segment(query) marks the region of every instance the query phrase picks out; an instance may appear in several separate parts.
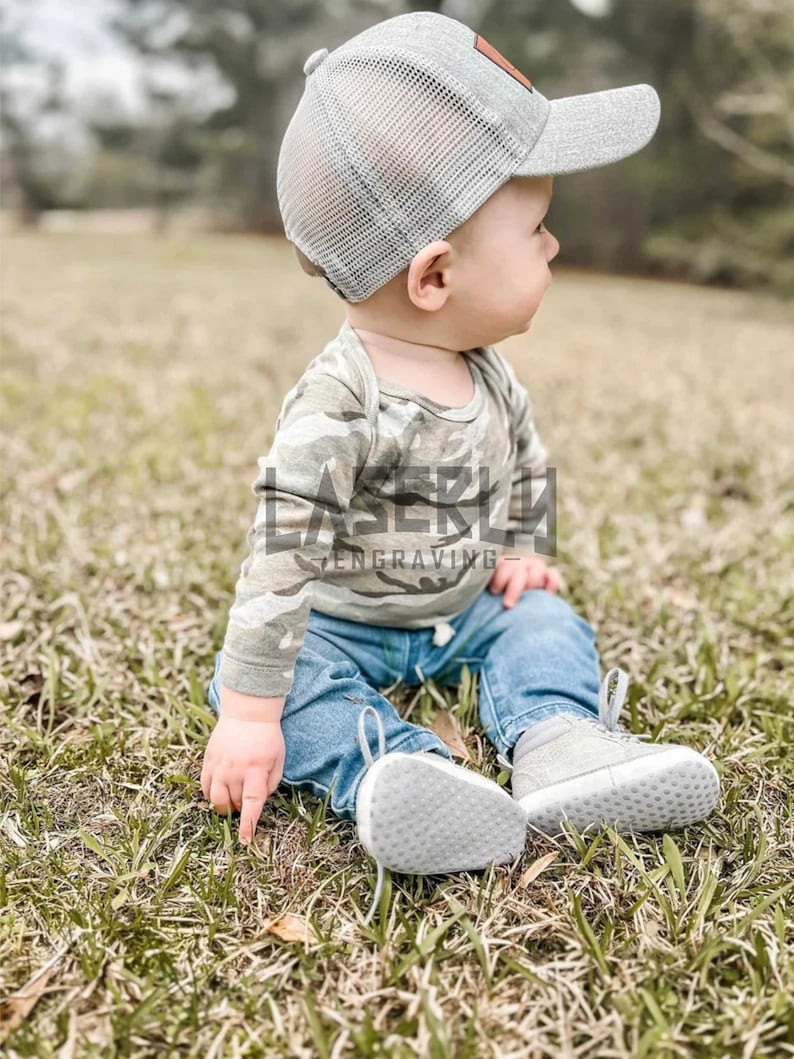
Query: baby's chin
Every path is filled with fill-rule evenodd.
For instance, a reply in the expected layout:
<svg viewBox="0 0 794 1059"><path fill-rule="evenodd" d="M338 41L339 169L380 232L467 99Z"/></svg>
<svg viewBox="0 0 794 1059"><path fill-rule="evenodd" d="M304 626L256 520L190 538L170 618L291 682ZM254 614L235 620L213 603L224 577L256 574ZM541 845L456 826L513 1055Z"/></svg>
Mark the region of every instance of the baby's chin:
<svg viewBox="0 0 794 1059"><path fill-rule="evenodd" d="M509 328L505 327L497 333L494 331L482 345L485 346L493 346L512 337L527 333L531 328L533 320L516 323Z"/></svg>
<svg viewBox="0 0 794 1059"><path fill-rule="evenodd" d="M517 329L512 333L516 335L520 334L524 334L530 331L534 322L534 314L532 317L520 324Z"/></svg>
<svg viewBox="0 0 794 1059"><path fill-rule="evenodd" d="M536 306L533 310L530 310L531 314L523 319L516 322L515 330L510 333L514 335L526 334L532 327L539 310L540 306Z"/></svg>

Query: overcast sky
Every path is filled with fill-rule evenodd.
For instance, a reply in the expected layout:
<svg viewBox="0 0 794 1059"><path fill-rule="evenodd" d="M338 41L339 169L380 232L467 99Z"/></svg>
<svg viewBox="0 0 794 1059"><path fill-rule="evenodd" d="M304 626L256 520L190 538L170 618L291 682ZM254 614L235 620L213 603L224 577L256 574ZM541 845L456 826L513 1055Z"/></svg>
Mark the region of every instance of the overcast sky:
<svg viewBox="0 0 794 1059"><path fill-rule="evenodd" d="M4 24L18 32L36 54L61 60L65 66L68 90L76 96L82 96L100 87L112 89L127 106L136 107L140 104L139 65L136 59L108 29L107 25L114 8L114 0L4 0Z"/></svg>

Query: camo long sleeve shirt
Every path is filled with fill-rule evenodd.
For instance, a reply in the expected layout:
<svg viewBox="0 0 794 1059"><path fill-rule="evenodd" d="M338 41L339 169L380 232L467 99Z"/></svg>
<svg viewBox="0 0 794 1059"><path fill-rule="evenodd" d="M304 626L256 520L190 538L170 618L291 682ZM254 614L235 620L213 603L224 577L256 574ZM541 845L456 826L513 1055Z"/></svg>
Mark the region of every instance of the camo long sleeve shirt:
<svg viewBox="0 0 794 1059"><path fill-rule="evenodd" d="M345 321L338 335L315 357L283 401L270 454L260 459L254 489L259 501L226 630L220 683L234 690L261 696L286 696L311 609L350 620L382 626L416 628L440 625L466 609L489 583L498 556L506 550L531 554L553 515L553 497L547 485L546 451L534 428L529 397L508 363L490 346L464 352L474 381L474 396L464 407L447 407L402 386L379 379L354 329Z"/></svg>

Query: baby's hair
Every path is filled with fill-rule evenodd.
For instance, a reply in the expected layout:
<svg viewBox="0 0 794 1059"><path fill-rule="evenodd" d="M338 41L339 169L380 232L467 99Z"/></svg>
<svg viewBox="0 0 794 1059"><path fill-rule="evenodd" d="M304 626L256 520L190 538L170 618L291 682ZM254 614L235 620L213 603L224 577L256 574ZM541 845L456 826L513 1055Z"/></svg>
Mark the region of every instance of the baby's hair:
<svg viewBox="0 0 794 1059"><path fill-rule="evenodd" d="M296 245L292 244L299 263L302 270L309 276L318 276L325 279L325 274L324 270L309 259Z"/></svg>

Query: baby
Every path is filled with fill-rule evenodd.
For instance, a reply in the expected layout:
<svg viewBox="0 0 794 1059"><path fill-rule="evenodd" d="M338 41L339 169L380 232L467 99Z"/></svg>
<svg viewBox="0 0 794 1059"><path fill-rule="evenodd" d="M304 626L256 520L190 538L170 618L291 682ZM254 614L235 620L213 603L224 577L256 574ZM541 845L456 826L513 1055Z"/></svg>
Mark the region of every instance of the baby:
<svg viewBox="0 0 794 1059"><path fill-rule="evenodd" d="M346 321L286 396L254 489L260 501L209 697L219 716L206 751L200 784L216 811L240 810L240 840L250 842L265 801L282 781L327 799L335 815L355 819L361 842L383 867L410 873L451 872L513 861L524 848L527 825L552 833L566 818L580 829L604 823L635 832L681 827L706 817L718 800L718 773L705 757L684 746L650 744L617 729L628 677L615 668L602 679L593 630L558 594L560 576L543 561L554 526L554 483L527 392L493 344L528 330L549 286L559 243L544 225L554 176L608 164L642 149L657 129L660 103L653 87L638 85L551 101L484 39L451 18L423 11L383 21L331 52L318 50L305 62L306 88L283 140L278 167L278 193L285 229L306 272L321 276L345 303ZM397 682L458 684L463 664L478 675L482 730L512 771L512 796L486 777L452 762L448 748L434 732L403 719L379 690Z"/></svg>

